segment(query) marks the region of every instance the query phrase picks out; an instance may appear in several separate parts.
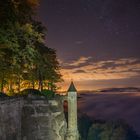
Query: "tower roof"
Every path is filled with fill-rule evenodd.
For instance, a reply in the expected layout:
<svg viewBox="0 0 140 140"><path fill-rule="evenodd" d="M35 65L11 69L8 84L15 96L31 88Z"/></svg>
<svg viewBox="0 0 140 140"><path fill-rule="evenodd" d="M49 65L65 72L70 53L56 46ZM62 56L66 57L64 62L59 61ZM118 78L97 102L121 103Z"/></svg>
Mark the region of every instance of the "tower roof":
<svg viewBox="0 0 140 140"><path fill-rule="evenodd" d="M72 81L68 90L68 92L76 92L77 91L74 85L73 81Z"/></svg>

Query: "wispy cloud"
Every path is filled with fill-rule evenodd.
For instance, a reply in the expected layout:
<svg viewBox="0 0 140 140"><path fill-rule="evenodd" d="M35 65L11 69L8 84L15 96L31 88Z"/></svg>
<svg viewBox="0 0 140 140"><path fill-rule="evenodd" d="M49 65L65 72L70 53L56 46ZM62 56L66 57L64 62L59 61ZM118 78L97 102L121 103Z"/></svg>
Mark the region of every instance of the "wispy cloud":
<svg viewBox="0 0 140 140"><path fill-rule="evenodd" d="M135 58L126 58L114 60L100 61L97 62L91 61L93 59L90 57L81 57L81 58L68 64L66 65L73 66L73 68L63 68L61 72L65 80L74 79L78 81L83 80L104 80L119 79L123 79L138 76L140 76L140 60ZM90 63L89 61L90 59Z"/></svg>
<svg viewBox="0 0 140 140"><path fill-rule="evenodd" d="M90 59L92 58L90 57L80 57L79 59L74 61L70 63L66 63L66 65L73 66L78 66L82 64L84 64Z"/></svg>
<svg viewBox="0 0 140 140"><path fill-rule="evenodd" d="M75 44L80 45L84 43L85 42L79 40L75 42Z"/></svg>

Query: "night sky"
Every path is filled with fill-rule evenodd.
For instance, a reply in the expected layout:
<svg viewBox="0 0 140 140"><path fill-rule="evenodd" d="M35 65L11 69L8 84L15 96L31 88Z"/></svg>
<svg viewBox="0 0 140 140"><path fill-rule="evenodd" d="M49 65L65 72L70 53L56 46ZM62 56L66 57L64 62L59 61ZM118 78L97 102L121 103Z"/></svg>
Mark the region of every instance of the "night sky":
<svg viewBox="0 0 140 140"><path fill-rule="evenodd" d="M55 48L62 68L61 72L65 81L63 88L63 90L68 83L72 79L74 80L79 90L91 90L103 88L114 87L127 87L133 86L138 87L140 82L140 0L41 0L40 6L38 10L38 17L48 29L48 35L47 33L46 43L48 47Z"/></svg>

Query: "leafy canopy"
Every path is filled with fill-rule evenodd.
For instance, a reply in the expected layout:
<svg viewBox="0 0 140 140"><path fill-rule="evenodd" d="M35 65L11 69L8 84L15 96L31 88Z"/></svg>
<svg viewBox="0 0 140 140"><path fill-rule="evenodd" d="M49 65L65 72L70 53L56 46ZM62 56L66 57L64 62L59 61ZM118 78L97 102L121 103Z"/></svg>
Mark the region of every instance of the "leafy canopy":
<svg viewBox="0 0 140 140"><path fill-rule="evenodd" d="M45 45L46 29L42 24L42 23L35 20L35 15L36 9L39 4L39 0L1 0L0 3L0 60L0 80L1 92L6 91L10 93L16 92L20 92L20 90L27 88L35 88L41 90L47 88L50 90L55 90L56 88L55 83L61 81L61 75L59 71L60 67L57 59L56 50L49 48Z"/></svg>

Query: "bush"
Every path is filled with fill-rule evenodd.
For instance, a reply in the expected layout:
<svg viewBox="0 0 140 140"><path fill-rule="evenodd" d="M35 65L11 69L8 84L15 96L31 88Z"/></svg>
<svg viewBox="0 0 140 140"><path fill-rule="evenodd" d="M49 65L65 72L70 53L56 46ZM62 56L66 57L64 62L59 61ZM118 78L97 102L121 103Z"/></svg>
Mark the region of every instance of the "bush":
<svg viewBox="0 0 140 140"><path fill-rule="evenodd" d="M22 95L26 95L30 94L37 95L41 95L42 94L39 90L35 89L26 89L22 91L21 94Z"/></svg>
<svg viewBox="0 0 140 140"><path fill-rule="evenodd" d="M53 99L55 95L56 94L52 91L50 90L46 90L46 89L40 92L49 99Z"/></svg>
<svg viewBox="0 0 140 140"><path fill-rule="evenodd" d="M6 97L8 96L4 93L0 92L0 97Z"/></svg>

